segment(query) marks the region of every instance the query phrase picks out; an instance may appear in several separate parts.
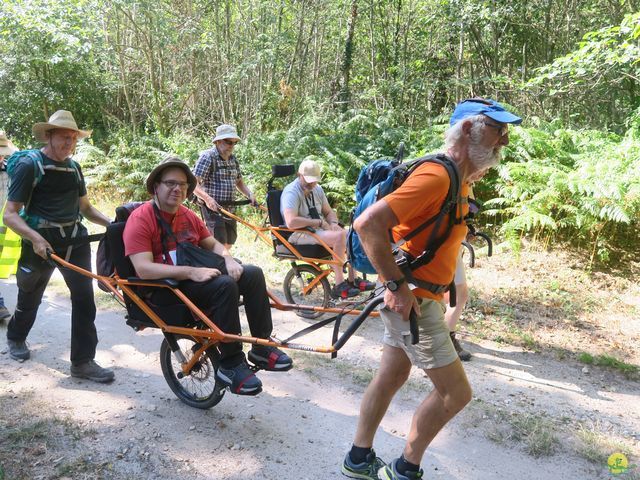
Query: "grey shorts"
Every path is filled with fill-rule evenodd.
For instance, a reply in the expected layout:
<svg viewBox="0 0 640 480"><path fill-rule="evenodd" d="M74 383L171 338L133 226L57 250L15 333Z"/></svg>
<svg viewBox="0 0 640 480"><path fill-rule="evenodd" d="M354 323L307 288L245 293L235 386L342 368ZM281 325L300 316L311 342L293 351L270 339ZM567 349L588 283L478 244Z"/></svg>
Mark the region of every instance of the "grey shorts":
<svg viewBox="0 0 640 480"><path fill-rule="evenodd" d="M404 350L413 365L423 369L432 369L446 366L457 360L458 356L453 346L448 329L444 321L445 305L439 301L428 299L422 299L421 308L421 313L417 319L419 332L419 342L416 346L411 344L409 321L404 321L401 315L388 309L383 306L379 311L385 327L385 332L383 338L383 343Z"/></svg>

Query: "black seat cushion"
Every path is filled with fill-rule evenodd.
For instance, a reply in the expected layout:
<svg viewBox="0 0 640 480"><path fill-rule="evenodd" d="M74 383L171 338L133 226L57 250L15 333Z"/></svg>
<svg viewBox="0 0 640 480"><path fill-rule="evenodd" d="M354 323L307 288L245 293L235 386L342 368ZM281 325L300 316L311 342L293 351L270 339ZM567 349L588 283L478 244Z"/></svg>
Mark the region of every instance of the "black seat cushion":
<svg viewBox="0 0 640 480"><path fill-rule="evenodd" d="M299 252L301 256L309 258L324 259L330 259L332 257L328 250L321 245L300 245L294 244L295 249ZM286 246L280 243L280 244L276 246L275 252L278 257L289 258L297 258Z"/></svg>

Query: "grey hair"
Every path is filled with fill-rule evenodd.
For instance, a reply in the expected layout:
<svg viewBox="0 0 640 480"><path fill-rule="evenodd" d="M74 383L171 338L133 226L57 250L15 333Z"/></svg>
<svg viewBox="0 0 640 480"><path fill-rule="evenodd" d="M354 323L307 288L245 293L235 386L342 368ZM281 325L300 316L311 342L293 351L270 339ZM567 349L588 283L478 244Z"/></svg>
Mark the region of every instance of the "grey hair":
<svg viewBox="0 0 640 480"><path fill-rule="evenodd" d="M472 129L476 131L480 129L484 128L484 115L478 114L479 115L474 115L461 120L456 123L445 131L445 145L446 149L452 148L461 138L463 133L462 128L462 124L467 120L472 122Z"/></svg>

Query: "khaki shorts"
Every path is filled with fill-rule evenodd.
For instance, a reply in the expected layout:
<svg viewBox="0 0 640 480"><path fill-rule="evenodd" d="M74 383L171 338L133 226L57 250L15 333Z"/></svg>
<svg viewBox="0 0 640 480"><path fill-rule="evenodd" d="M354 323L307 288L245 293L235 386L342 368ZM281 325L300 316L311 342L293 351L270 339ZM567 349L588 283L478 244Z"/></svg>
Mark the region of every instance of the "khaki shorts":
<svg viewBox="0 0 640 480"><path fill-rule="evenodd" d="M420 306L422 311L417 319L419 331L419 341L418 345L412 345L409 321L404 321L401 315L388 309L384 305L379 311L385 327L385 332L383 338L383 343L404 350L413 365L423 369L432 369L446 366L457 360L458 356L453 346L448 329L444 321L445 306L443 302L424 298Z"/></svg>
<svg viewBox="0 0 640 480"><path fill-rule="evenodd" d="M288 241L292 244L305 245L312 245L319 244L318 239L309 233L299 232L295 232L289 237ZM316 228L315 233L320 234L324 231Z"/></svg>

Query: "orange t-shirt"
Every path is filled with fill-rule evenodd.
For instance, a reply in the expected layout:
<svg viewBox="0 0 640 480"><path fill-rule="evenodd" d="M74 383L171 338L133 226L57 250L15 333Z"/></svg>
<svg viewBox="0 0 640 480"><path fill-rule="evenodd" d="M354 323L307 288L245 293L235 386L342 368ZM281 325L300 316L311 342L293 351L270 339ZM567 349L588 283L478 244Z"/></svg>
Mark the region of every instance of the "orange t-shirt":
<svg viewBox="0 0 640 480"><path fill-rule="evenodd" d="M383 198L397 217L399 223L392 231L394 242L399 241L430 218L439 213L448 192L450 181L445 167L427 162L417 168L398 189ZM437 251L432 261L413 272L415 278L440 285L449 284L453 279L460 247L467 234L467 225L463 222L453 226L449 236ZM421 254L434 227L431 225L400 247L415 257ZM458 208L458 217L468 215L468 203L469 185L463 182L460 194L462 200ZM412 292L417 296L441 300L443 294L435 294L419 288ZM442 221L441 232L445 231L447 219Z"/></svg>

